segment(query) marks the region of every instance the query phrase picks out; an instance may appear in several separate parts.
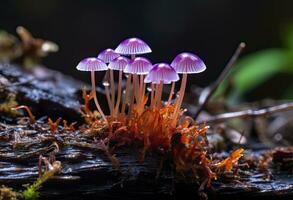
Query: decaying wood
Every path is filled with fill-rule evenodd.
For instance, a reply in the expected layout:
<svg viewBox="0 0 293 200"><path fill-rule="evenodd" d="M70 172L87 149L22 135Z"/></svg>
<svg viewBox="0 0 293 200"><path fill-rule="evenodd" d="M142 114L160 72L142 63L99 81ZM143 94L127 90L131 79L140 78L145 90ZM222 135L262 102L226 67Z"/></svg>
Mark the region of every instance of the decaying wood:
<svg viewBox="0 0 293 200"><path fill-rule="evenodd" d="M146 155L144 163L139 163L141 149L134 147L121 147L113 150L119 162L119 168L115 169L106 154L93 143L93 139L81 134L77 131L70 130L61 134L51 132L46 120L39 119L32 125L28 121L16 124L15 120L11 122L1 118L0 129L0 183L16 189L23 189L22 185L33 182L38 176L38 161L39 155L50 156L54 154L57 160L62 162L62 170L60 174L43 186L41 191L42 199L154 199L168 199L195 198L202 195L197 192L198 184L188 181L179 174L175 174L170 162L167 157L161 169L162 159L161 155L154 153ZM17 101L32 108L34 114L38 117L45 115L55 118L61 117L66 120L79 120L80 99L81 93L80 89L83 84L59 73L46 69L46 76L42 76L36 72L32 74L12 65L0 65L0 74L9 81L9 85L3 88L16 92ZM212 187L206 191L210 199L216 199L235 198L239 199L256 198L265 198L271 195L278 195L278 197L289 197L293 195L293 177L286 172L272 170L275 179L263 180L263 174L253 169L248 170L236 179L230 174L213 183ZM279 163L286 162L288 166L288 156L291 152L277 151L278 155L285 155L283 159L272 159ZM257 163L259 156L263 152L259 152L254 155L253 162ZM276 112L281 109L286 109L281 106L270 110L270 112ZM265 112L261 111L247 113L254 116ZM56 151L56 143L61 149Z"/></svg>

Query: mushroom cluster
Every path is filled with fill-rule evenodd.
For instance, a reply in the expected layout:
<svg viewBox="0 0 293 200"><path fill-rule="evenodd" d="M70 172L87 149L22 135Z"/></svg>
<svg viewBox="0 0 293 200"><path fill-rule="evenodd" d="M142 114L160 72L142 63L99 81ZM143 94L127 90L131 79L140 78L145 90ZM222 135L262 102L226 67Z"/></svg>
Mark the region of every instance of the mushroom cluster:
<svg viewBox="0 0 293 200"><path fill-rule="evenodd" d="M101 141L96 144L100 150L102 148L115 167L118 162L114 155L111 155L110 150L123 145L138 147L141 149L140 160L142 163L150 150L157 152L163 156L171 155L176 171L182 174L188 173L193 174L195 179L201 184L200 188L206 186L210 186L212 180L216 179L217 175L225 171L231 172L243 153L242 149L234 151L230 157L222 161L216 160L211 157L209 153L209 144L207 136L207 131L209 127L204 123L200 126L190 116L183 116L185 109L181 109L187 82L188 74L202 73L206 68L204 63L197 55L190 53L181 53L175 57L171 64L163 63L152 64L150 60L140 55L152 52L150 47L143 41L137 38L130 38L121 42L115 50L107 49L101 52L97 58L87 58L78 63L77 70L91 71L92 89L89 95L83 90L84 105L82 107L81 111L86 123L80 127L80 133L87 135L94 135L95 140ZM110 112L109 115L105 115L97 99L95 81L95 71L106 71L106 77L109 77L103 83ZM163 88L165 84L171 84L171 89L168 97L163 96ZM89 102L93 99L96 105L98 112L89 110ZM180 88L177 93L175 83L180 80L180 75L182 76ZM125 74L126 82L123 82L123 73ZM115 84L115 77L118 77L118 84ZM118 76L114 73L118 70Z"/></svg>
<svg viewBox="0 0 293 200"><path fill-rule="evenodd" d="M181 107L184 97L188 74L201 73L207 68L204 63L197 55L190 53L182 53L176 56L171 64L163 63L152 64L150 60L139 55L153 52L151 48L142 40L138 38L130 38L121 42L115 50L111 49L107 49L99 53L97 57L92 57L84 59L78 64L76 68L81 71L91 71L92 92L94 101L102 121L106 122L118 120L128 115L142 116L144 112L158 110L168 107L172 107L172 115L168 116L172 119L171 126L175 128L182 114ZM108 116L105 115L100 105L96 94L95 75L95 71L105 71L109 77L109 81L104 81L105 91L109 109L110 112ZM166 101L162 101L163 84L172 84L169 97ZM178 74L182 74L181 85L177 95L175 95L175 83L180 79ZM118 84L115 86L115 76L114 71L118 71ZM125 88L123 90L123 73L125 74L126 80Z"/></svg>

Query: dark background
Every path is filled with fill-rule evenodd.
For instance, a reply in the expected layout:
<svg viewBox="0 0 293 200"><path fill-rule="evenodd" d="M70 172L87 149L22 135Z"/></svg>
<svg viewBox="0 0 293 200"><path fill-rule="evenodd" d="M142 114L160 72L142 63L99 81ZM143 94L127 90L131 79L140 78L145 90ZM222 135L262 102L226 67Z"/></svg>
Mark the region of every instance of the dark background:
<svg viewBox="0 0 293 200"><path fill-rule="evenodd" d="M170 62L179 53L183 51L190 51L199 55L205 62L208 68L206 72L193 78L194 82L200 85L205 85L214 80L232 54L239 42L244 41L248 44L244 54L271 47L277 47L281 46L280 35L280 29L293 21L293 0L253 0L249 1L231 0L111 0L85 0L81 1L55 0L25 0L11 1L0 0L0 28L15 34L15 28L19 25L26 27L37 37L48 39L56 42L60 47L60 51L47 57L44 62L47 66L86 81L89 75L75 71L75 66L82 58L96 55L105 48L115 48L119 42L128 37L139 37L148 43L153 50L152 54L147 55L154 63L163 61Z"/></svg>

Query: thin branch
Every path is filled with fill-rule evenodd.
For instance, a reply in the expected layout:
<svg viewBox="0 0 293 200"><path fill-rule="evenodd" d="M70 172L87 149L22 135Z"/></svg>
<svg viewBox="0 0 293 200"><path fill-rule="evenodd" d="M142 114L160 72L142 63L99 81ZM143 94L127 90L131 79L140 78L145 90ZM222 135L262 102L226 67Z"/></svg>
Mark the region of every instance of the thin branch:
<svg viewBox="0 0 293 200"><path fill-rule="evenodd" d="M241 111L225 113L217 115L216 115L205 120L202 120L197 123L201 124L204 123L204 122L209 124L212 123L217 123L232 119L239 118L253 118L263 116L261 117L266 117L276 113L282 112L289 111L293 110L293 102L288 102L290 103L286 103L275 106L265 108L261 109L255 110L250 109Z"/></svg>
<svg viewBox="0 0 293 200"><path fill-rule="evenodd" d="M229 73L237 60L240 54L245 47L246 46L245 43L241 42L231 58L218 78L215 83L213 83L210 87L210 89L206 97L201 105L199 105L199 107L194 117L195 119L195 121L201 112L205 107L209 101L212 96L215 92L220 84L221 83L226 79L229 74Z"/></svg>

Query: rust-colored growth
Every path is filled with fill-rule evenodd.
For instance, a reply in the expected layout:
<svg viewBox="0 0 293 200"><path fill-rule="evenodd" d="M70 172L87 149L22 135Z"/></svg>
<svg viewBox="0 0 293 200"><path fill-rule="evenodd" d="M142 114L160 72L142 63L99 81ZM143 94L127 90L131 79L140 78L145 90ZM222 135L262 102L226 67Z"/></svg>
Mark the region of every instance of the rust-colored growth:
<svg viewBox="0 0 293 200"><path fill-rule="evenodd" d="M93 91L91 90L92 91L88 94L87 95L86 89L87 88L83 87L82 92L82 97L84 101L84 105L82 105L81 109L81 113L87 123L91 123L95 121L95 114L90 110L89 105L90 107L90 102L94 97Z"/></svg>
<svg viewBox="0 0 293 200"><path fill-rule="evenodd" d="M233 168L236 164L237 165L239 159L243 156L244 151L245 150L241 148L239 149L238 149L232 152L229 157L222 161L214 165L215 168L218 169L223 169L228 172L230 172Z"/></svg>
<svg viewBox="0 0 293 200"><path fill-rule="evenodd" d="M30 121L30 123L34 124L36 122L35 117L32 113L29 107L27 106L22 105L14 108L11 109L13 110L17 110L24 109L27 113L29 117Z"/></svg>
<svg viewBox="0 0 293 200"><path fill-rule="evenodd" d="M54 123L50 117L48 120L48 122L51 132L56 133L58 132L58 127L61 121L61 118L58 118Z"/></svg>
<svg viewBox="0 0 293 200"><path fill-rule="evenodd" d="M191 171L195 177L200 177L200 182L201 180L203 188L206 184L209 188L212 180L216 179L216 173L213 172L211 166L211 161L207 153L208 145L206 134L208 126L204 125L200 128L195 124L192 125L193 121L188 117L183 119L181 124L177 127L176 132L172 137L172 147L173 161L177 172L184 174L185 173Z"/></svg>
<svg viewBox="0 0 293 200"><path fill-rule="evenodd" d="M90 102L93 98L93 91L91 90L89 94L87 94L86 89L87 88L83 87L82 92L82 96L84 100L84 105L82 107L83 111L86 113L90 112L89 106Z"/></svg>
<svg viewBox="0 0 293 200"><path fill-rule="evenodd" d="M74 122L69 125L68 126L68 122L65 120L63 120L63 127L64 131L75 131L75 126L74 128L75 123L76 122Z"/></svg>

